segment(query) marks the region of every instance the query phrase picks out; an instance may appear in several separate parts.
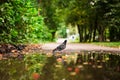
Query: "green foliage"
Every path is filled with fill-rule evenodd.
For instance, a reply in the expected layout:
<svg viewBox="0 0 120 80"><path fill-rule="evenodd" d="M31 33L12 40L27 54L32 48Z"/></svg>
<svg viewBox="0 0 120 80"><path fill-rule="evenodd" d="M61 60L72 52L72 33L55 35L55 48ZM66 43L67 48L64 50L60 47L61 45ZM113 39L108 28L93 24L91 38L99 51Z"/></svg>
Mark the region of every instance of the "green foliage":
<svg viewBox="0 0 120 80"><path fill-rule="evenodd" d="M66 30L66 26L62 25L60 26L63 26L59 28L57 32L57 37L62 38L66 38L67 36Z"/></svg>
<svg viewBox="0 0 120 80"><path fill-rule="evenodd" d="M120 42L95 42L91 44L93 44L103 46L111 47L120 48Z"/></svg>
<svg viewBox="0 0 120 80"><path fill-rule="evenodd" d="M47 40L51 40L51 35L48 29L44 24L42 16L32 16L31 19L30 18L28 22L31 22L29 26L28 24L27 32L27 36L29 41L32 42L30 41L38 42L38 40L43 41ZM38 11L35 9L34 11L35 11L37 15ZM34 12L32 10L30 12ZM34 13L30 13L32 14Z"/></svg>
<svg viewBox="0 0 120 80"><path fill-rule="evenodd" d="M41 14L44 18L45 16L44 20L45 24L48 28L52 35L52 42L54 40L56 31L59 29L60 25L60 21L59 14L58 15L59 9L57 7L57 1L55 0L42 0L40 4L41 6L39 7L43 8L41 10Z"/></svg>
<svg viewBox="0 0 120 80"><path fill-rule="evenodd" d="M89 8L88 3L88 1L87 0L83 0L79 1L80 0L74 0L76 1L71 0L69 6L67 13L66 19L66 23L69 24L69 23L73 25L80 24L81 25L85 25L86 24L86 20L85 20L87 17L87 12L85 11L89 10L86 8Z"/></svg>
<svg viewBox="0 0 120 80"><path fill-rule="evenodd" d="M37 5L35 0L25 0L27 1L21 0L11 0L7 1L4 1L0 6L0 29L1 27L0 32L0 43L18 43L32 41L30 42L35 42L41 40L41 41L44 40L50 40L51 35L48 30L46 26L44 24L42 16L38 15L38 9L36 7ZM46 30L46 34L45 32Z"/></svg>
<svg viewBox="0 0 120 80"><path fill-rule="evenodd" d="M46 61L46 57L47 58L45 55L39 54L34 54L30 55L26 55L25 59L24 60L26 64L27 69L28 67L29 73L30 74L34 73L32 72L36 72L40 74L41 74L41 71Z"/></svg>

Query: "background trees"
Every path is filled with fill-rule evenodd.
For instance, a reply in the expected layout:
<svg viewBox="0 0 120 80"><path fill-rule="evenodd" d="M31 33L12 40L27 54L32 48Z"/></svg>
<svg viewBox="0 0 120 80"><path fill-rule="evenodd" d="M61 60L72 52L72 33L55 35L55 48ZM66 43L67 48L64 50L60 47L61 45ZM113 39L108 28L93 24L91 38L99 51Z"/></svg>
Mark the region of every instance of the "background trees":
<svg viewBox="0 0 120 80"><path fill-rule="evenodd" d="M78 27L79 36L80 40L80 42L93 41L106 41L108 39L111 41L119 41L118 36L119 32L120 32L118 27L119 27L118 25L116 26L116 23L120 24L118 23L119 19L117 19L119 16L119 14L117 14L120 10L117 9L120 7L119 2L120 4L119 0L114 0L116 1L110 0L74 0L76 1L71 0L71 3L73 4L68 4L74 9L69 10L70 12L68 13L72 15L68 15L67 20L70 23L76 22L75 23ZM110 21L113 20L113 16L115 21ZM110 29L113 28L114 25L114 29ZM115 25L117 28L116 30ZM111 24L112 26L112 27L110 26ZM110 31L107 30L109 29ZM112 33L110 32L113 31ZM115 22L116 21L118 22Z"/></svg>
<svg viewBox="0 0 120 80"><path fill-rule="evenodd" d="M56 32L58 32L59 36L62 37L66 37L66 29L69 27L65 27L70 25L74 28L76 25L78 30L79 38L79 42L83 42L100 41L120 41L120 36L119 38L120 32L120 18L119 20L120 13L120 9L119 11L120 5L120 1L118 0L24 0L1 0L0 3L0 42L8 42L6 43L15 42L33 41L44 40L54 40L55 38Z"/></svg>
<svg viewBox="0 0 120 80"><path fill-rule="evenodd" d="M120 5L120 1L118 0L73 0L65 1L57 0L52 0L53 2L55 1L57 2L53 4L55 5L56 3L57 5L54 9L55 11L59 11L59 15L57 12L53 12L55 14L55 13L61 17L56 16L56 17L61 18L62 18L61 23L67 23L67 25L77 26L78 29L79 39L80 42L103 41L120 41L120 37L117 35L120 35L120 31L119 26L120 22L119 18L120 14L119 16L120 9L119 11ZM52 12L52 10L45 10L50 11ZM44 8L47 6L42 7ZM49 6L48 9L50 9Z"/></svg>

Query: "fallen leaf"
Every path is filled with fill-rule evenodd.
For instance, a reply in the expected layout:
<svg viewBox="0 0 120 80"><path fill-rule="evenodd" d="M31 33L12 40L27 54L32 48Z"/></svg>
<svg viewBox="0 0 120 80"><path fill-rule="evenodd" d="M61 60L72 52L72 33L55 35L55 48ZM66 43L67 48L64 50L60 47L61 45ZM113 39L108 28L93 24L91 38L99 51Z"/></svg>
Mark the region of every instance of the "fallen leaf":
<svg viewBox="0 0 120 80"><path fill-rule="evenodd" d="M80 71L80 68L76 67L74 71L77 73L81 72Z"/></svg>
<svg viewBox="0 0 120 80"><path fill-rule="evenodd" d="M78 65L77 67L79 68L83 68L83 65Z"/></svg>
<svg viewBox="0 0 120 80"><path fill-rule="evenodd" d="M71 72L70 74L71 76L75 76L76 74L76 72Z"/></svg>
<svg viewBox="0 0 120 80"><path fill-rule="evenodd" d="M0 54L0 60L2 60L3 56L4 55Z"/></svg>
<svg viewBox="0 0 120 80"><path fill-rule="evenodd" d="M102 65L98 65L97 68L102 68L103 66Z"/></svg>
<svg viewBox="0 0 120 80"><path fill-rule="evenodd" d="M84 65L87 65L89 63L87 62L83 62Z"/></svg>
<svg viewBox="0 0 120 80"><path fill-rule="evenodd" d="M16 50L11 50L12 53L13 51L13 53L18 51Z"/></svg>
<svg viewBox="0 0 120 80"><path fill-rule="evenodd" d="M58 58L57 61L58 62L62 62L62 58Z"/></svg>
<svg viewBox="0 0 120 80"><path fill-rule="evenodd" d="M59 68L63 67L60 65L55 65L55 67Z"/></svg>
<svg viewBox="0 0 120 80"><path fill-rule="evenodd" d="M72 67L68 67L67 69L68 71L72 71L74 69Z"/></svg>
<svg viewBox="0 0 120 80"><path fill-rule="evenodd" d="M38 73L32 73L32 77L34 80L38 80L40 78L40 74Z"/></svg>

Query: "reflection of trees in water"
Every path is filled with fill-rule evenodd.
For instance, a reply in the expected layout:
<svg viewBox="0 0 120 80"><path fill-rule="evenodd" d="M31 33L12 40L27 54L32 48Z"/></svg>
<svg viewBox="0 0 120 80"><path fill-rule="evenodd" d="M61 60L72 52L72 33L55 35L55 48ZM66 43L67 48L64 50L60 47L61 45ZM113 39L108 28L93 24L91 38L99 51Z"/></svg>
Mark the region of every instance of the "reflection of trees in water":
<svg viewBox="0 0 120 80"><path fill-rule="evenodd" d="M41 80L54 80L54 75L55 69L54 71L55 67L56 59L53 55L52 57L48 57L47 61L43 68L42 73L42 75Z"/></svg>
<svg viewBox="0 0 120 80"><path fill-rule="evenodd" d="M76 62L77 65L82 65L84 68L81 74L83 74L87 76L87 75L92 74L93 79L98 80L109 80L107 79L112 80L119 80L120 74L120 56L111 54L101 53L91 53L87 54L78 54L78 56Z"/></svg>
<svg viewBox="0 0 120 80"><path fill-rule="evenodd" d="M9 59L7 60L1 60L0 63L0 80L19 80L26 79L26 76L29 76L26 74L25 65L24 61L22 61L15 59ZM24 77L23 78L23 76L24 76Z"/></svg>
<svg viewBox="0 0 120 80"><path fill-rule="evenodd" d="M67 58L71 59L70 58L72 59L71 60L68 64L67 61L64 65L64 61L63 59L61 63L62 64L58 64L55 57L49 57L47 61L47 62L43 68L42 75L42 80L65 80L63 79L68 80L79 80L77 79L84 80L119 80L120 74L119 75L120 71L120 56L111 54L101 53L82 53L77 55L76 64L74 60L70 57ZM79 69L76 74L75 72L76 68L80 68ZM71 56L75 56L73 55L68 55ZM58 57L60 58L62 59L62 57ZM58 67L55 66L57 65Z"/></svg>
<svg viewBox="0 0 120 80"><path fill-rule="evenodd" d="M120 56L118 55L113 54L99 53L83 53L79 54L70 54L66 56L64 54L57 57L53 56L52 57L48 57L46 62L44 66L43 67L42 72L40 76L40 80L119 80L120 76ZM22 79L24 80L26 78L28 80L29 80L31 75L27 74L30 72L26 70L24 61L12 60L6 60L6 62L2 63L2 61L0 61L1 66L0 67L0 76L1 74L0 80L6 80L19 79L19 77L22 80ZM21 77L19 76L23 76L23 78Z"/></svg>

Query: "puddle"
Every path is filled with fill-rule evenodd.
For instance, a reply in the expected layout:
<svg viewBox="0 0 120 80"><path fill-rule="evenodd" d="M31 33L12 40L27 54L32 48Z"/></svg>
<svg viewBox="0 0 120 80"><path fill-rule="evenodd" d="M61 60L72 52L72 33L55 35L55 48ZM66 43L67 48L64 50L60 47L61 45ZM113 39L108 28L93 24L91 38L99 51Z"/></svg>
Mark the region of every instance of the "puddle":
<svg viewBox="0 0 120 80"><path fill-rule="evenodd" d="M29 56L25 57L25 59L23 60L14 59L2 60L0 62L0 80L119 80L120 76L120 55L107 53L98 53L100 52L94 53L90 53L84 52L86 53L81 52L83 53L77 53L65 54L61 55L57 54L57 56L54 56L42 54L36 54Z"/></svg>

